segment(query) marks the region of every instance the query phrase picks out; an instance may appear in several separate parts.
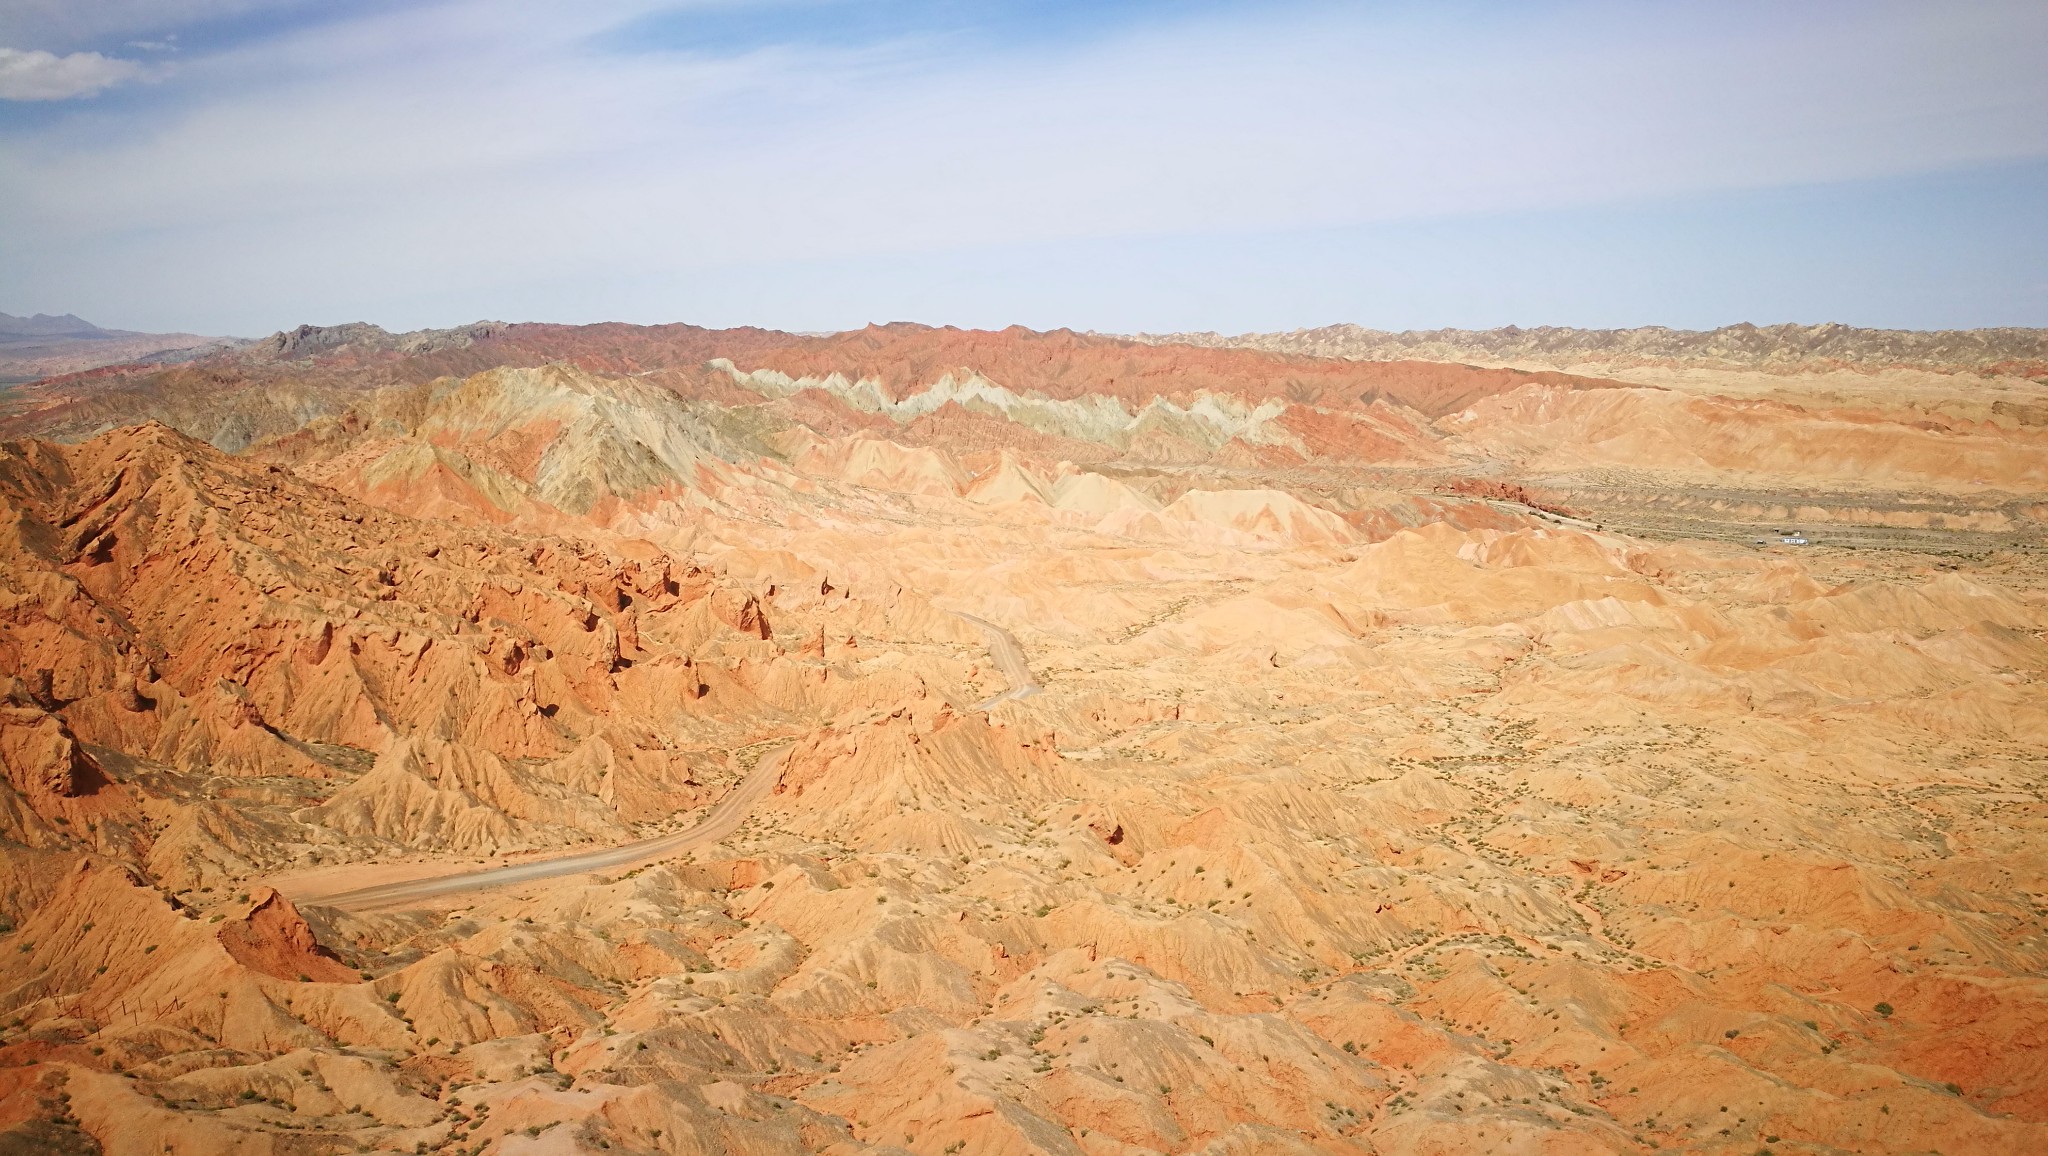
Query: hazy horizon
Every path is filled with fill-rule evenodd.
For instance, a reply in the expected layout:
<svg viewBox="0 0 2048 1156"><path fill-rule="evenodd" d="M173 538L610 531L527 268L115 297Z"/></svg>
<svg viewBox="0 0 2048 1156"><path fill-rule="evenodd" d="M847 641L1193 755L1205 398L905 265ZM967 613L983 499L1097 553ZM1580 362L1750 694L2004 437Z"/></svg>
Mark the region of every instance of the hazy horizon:
<svg viewBox="0 0 2048 1156"><path fill-rule="evenodd" d="M1391 330L1353 322L1335 321L1280 330L1235 330L1111 331L1057 326L1033 332L1069 331L1085 335L1109 337L1161 337L1176 334L1212 334L1225 337L1312 331L1354 324L1366 331L1402 335L1447 332L1485 333L1506 330L1534 331L1623 332L1638 329L1664 329L1676 333L1708 333L1748 325L1761 331L1788 326L1814 327L1846 322L1734 322L1704 330L1652 324L1618 327L1505 324L1480 328L1456 326L1420 326ZM332 328L365 323L395 334L454 330L473 325L563 324L568 325L620 324L651 327L675 324L699 325L688 319L640 322L607 321L557 322L542 318L479 318L450 325L397 329L355 319L298 322L274 326L260 332L195 334L211 338L255 341L304 327ZM869 321L839 329L777 330L801 337L828 337L872 327L884 327L901 324L994 332L1013 326L961 326L910 318ZM10 314L0 309L0 314L27 321L40 316L54 319L69 316L108 332L147 332L120 325L105 325L70 311ZM1984 332L2010 330L2048 330L2048 326L1978 326L1931 330L1852 326L1856 330L1910 332ZM707 329L748 327L745 322L734 326L698 326Z"/></svg>
<svg viewBox="0 0 2048 1156"><path fill-rule="evenodd" d="M72 313L126 329L255 335L302 322L368 321L398 332L493 317L842 330L892 316L984 328L1261 332L1351 322L1378 329L1819 323L1922 330L2048 324L2047 9L2037 4L1500 4L951 3L929 0L546 4L395 0L318 7L302 0L34 1L0 14L0 310Z"/></svg>

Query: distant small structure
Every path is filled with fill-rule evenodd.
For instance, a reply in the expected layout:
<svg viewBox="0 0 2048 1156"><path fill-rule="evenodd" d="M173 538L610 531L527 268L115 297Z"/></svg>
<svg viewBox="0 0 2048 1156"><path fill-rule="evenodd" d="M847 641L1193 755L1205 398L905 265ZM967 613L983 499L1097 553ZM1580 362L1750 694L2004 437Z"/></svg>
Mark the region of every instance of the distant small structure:
<svg viewBox="0 0 2048 1156"><path fill-rule="evenodd" d="M1780 544L1795 546L1802 546L1810 544L1809 540L1805 537L1795 534L1780 538Z"/></svg>

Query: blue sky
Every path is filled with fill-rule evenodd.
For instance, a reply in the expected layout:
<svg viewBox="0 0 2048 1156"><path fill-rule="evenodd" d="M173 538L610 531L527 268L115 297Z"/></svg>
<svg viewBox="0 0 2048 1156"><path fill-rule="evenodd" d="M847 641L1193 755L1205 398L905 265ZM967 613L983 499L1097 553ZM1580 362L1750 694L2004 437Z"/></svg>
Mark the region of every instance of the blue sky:
<svg viewBox="0 0 2048 1156"><path fill-rule="evenodd" d="M1311 3L824 0L327 2L307 0L15 0L0 9L0 311L73 312L118 327L258 334L306 321L370 320L396 329L497 319L669 321L833 330L878 320L1119 330L1279 329L1349 320L1382 328L1824 321L1917 328L2048 324L2048 4L2037 3Z"/></svg>

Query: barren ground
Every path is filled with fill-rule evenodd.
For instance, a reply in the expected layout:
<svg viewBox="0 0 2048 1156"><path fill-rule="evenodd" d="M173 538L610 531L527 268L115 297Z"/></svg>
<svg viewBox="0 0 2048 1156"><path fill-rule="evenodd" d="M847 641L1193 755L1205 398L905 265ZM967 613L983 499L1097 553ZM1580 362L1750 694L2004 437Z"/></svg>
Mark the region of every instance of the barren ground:
<svg viewBox="0 0 2048 1156"><path fill-rule="evenodd" d="M2029 418L2048 386L1921 369L1756 376L1681 367L1628 377L1343 364L1062 336L891 329L825 339L526 330L381 351L217 363L30 388L0 449L0 907L0 1144L25 1152L1175 1152L2018 1152L2048 1149L2048 567L2048 429ZM562 364L516 364L552 341Z"/></svg>

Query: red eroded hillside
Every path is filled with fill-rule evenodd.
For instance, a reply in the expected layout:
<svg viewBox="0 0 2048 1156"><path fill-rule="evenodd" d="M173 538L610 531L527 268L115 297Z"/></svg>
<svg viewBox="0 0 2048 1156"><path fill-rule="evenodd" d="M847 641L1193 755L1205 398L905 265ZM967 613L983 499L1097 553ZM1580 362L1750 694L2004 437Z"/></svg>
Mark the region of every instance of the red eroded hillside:
<svg viewBox="0 0 2048 1156"><path fill-rule="evenodd" d="M742 353L723 353L742 369L774 369L796 378L841 375L879 380L900 396L953 371L971 370L1014 390L1034 390L1059 399L1107 393L1132 401L1204 391L1233 393L1252 400L1274 397L1331 408L1349 408L1385 398L1433 417L1460 410L1477 400L1536 382L1591 388L1614 383L1550 371L1534 372L1415 361L1366 363L1241 350L1154 345L1063 330L1038 332L1018 327L993 332L897 323L776 346L764 343Z"/></svg>
<svg viewBox="0 0 2048 1156"><path fill-rule="evenodd" d="M20 392L0 417L0 432L82 437L138 416L155 417L234 449L248 439L207 429L207 414L231 403L256 436L284 434L309 412L338 411L353 391L424 384L499 368L566 363L597 374L659 374L683 392L728 404L740 401L723 375L707 371L707 362L723 358L744 370L771 369L799 378L840 375L877 380L901 397L950 374L975 373L1016 391L1035 391L1061 400L1106 393L1133 402L1205 391L1342 409L1384 400L1436 417L1531 383L1591 389L1616 383L1550 371L1526 371L1418 361L1358 362L1238 349L1150 344L1060 330L1042 333L1018 327L993 332L897 323L815 338L753 327L717 330L684 324L648 326L479 323L457 329L394 335L372 326L299 327L252 346L188 364L114 366L46 380Z"/></svg>

